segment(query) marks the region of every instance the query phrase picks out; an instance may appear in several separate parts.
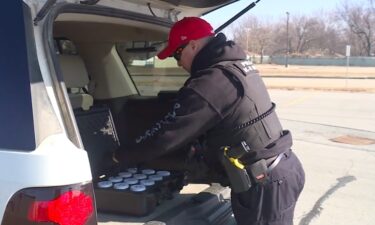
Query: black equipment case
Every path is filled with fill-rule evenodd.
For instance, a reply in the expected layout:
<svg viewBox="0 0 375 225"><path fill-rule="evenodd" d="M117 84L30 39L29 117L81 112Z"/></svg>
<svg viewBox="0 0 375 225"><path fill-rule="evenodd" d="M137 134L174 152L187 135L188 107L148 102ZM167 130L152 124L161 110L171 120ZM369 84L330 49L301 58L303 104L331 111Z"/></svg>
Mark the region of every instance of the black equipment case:
<svg viewBox="0 0 375 225"><path fill-rule="evenodd" d="M146 190L138 191L133 191L132 186L136 185L140 186L142 178L136 183L128 184L127 189L116 189L115 186L122 182L124 187L127 178L134 178L134 174L141 174L142 168L137 168L132 175L126 178L119 176L120 168L113 165L112 154L120 145L111 113L108 107L104 106L93 106L89 111L75 110L75 116L84 147L88 153L95 187L95 193L96 203L98 211L125 214L135 216L145 216L151 213L163 200L173 198L173 194L182 189L184 182L184 176L181 172L165 171L154 171L154 177L158 173L168 173L170 174L154 181L154 185L144 186ZM153 174L148 174L145 179L152 178ZM108 185L105 188L99 185L104 183Z"/></svg>

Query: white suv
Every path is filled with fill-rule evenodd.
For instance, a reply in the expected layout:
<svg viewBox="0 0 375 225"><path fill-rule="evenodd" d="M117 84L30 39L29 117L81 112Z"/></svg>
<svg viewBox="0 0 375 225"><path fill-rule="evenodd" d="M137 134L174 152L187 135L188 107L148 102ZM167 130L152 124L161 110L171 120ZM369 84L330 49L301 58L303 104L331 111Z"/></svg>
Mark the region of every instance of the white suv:
<svg viewBox="0 0 375 225"><path fill-rule="evenodd" d="M2 3L0 18L2 23L0 38L0 106L0 219L1 225L34 225L38 224L87 225L97 224L97 206L105 211L108 203L94 201L110 199L110 206L120 208L133 203L130 209L139 203L114 201L116 197L103 194L96 184L122 166L113 164L111 154L118 146L139 134L168 110L174 93L162 91L166 84L176 91L188 75L171 60L160 61L154 56L168 38L168 31L173 22L185 16L196 16L235 1L231 0L212 1L136 0L33 0L11 1ZM177 191L187 182L206 182L204 175L214 177L208 170L204 173L205 166L195 158L192 164L185 163L191 147L187 146L186 155L169 155L142 167L158 170L177 171L183 177L172 184ZM223 223L230 209L227 201L220 200L225 207L215 217L209 218L202 214L205 220L213 224ZM146 211L134 211L138 216L151 213L161 197L152 195L153 203ZM167 224L187 224L186 215ZM203 204L208 199L201 197L195 200ZM209 205L202 205L201 211L209 210ZM199 170L196 174L190 165L200 165L194 169ZM124 224L135 219L122 219ZM198 215L200 211L192 211L191 215ZM211 209L219 209L217 204ZM152 218L146 217L143 223Z"/></svg>

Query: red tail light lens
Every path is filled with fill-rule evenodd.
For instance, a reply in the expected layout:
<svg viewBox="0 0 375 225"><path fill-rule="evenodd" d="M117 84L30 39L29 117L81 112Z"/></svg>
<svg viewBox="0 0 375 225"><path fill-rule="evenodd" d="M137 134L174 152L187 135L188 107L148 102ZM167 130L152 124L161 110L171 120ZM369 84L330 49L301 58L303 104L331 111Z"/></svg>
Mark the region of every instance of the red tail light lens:
<svg viewBox="0 0 375 225"><path fill-rule="evenodd" d="M15 224L30 225L97 225L95 203L92 183L81 185L81 184L57 187L39 188L30 188L21 190L14 195L8 203L4 215L2 225L17 225Z"/></svg>
<svg viewBox="0 0 375 225"><path fill-rule="evenodd" d="M30 221L41 222L52 222L56 223L60 225L85 225L87 220L93 213L94 209L93 205L93 201L91 197L80 191L68 191L59 196L55 199L50 201L37 201L33 203L29 210L28 216Z"/></svg>

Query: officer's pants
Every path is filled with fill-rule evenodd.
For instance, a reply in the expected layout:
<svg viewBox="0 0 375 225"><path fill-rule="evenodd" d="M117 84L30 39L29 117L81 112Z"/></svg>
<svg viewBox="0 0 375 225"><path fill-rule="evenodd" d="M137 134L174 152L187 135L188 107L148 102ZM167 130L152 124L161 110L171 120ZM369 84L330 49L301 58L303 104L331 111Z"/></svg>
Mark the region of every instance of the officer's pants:
<svg viewBox="0 0 375 225"><path fill-rule="evenodd" d="M232 192L231 199L233 212L238 225L289 225L293 224L293 219L296 202L303 188L305 180L305 175L300 162L294 153L290 151L288 151L279 163L270 173L269 181L263 185L256 185L246 192L238 194Z"/></svg>

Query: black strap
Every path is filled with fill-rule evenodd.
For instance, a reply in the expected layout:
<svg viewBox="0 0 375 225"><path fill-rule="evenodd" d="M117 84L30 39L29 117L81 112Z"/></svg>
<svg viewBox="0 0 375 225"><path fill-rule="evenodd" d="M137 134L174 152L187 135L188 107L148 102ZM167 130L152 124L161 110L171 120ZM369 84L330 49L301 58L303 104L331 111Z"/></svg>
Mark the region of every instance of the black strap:
<svg viewBox="0 0 375 225"><path fill-rule="evenodd" d="M276 104L272 102L272 104L271 108L264 113L257 117L247 122L240 125L235 126L233 129L233 131L236 131L245 128L254 124L260 121L268 116L275 111Z"/></svg>

